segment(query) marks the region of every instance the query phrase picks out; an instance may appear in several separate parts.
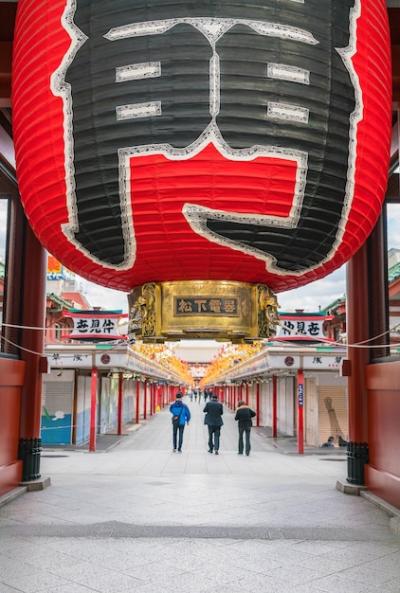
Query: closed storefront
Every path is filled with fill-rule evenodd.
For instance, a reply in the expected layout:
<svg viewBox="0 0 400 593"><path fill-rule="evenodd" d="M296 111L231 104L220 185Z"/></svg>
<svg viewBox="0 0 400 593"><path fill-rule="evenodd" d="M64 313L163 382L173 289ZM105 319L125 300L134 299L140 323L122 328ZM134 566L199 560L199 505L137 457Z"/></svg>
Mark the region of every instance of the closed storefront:
<svg viewBox="0 0 400 593"><path fill-rule="evenodd" d="M319 426L319 404L318 391L315 378L305 378L305 441L307 445L317 447L320 445Z"/></svg>
<svg viewBox="0 0 400 593"><path fill-rule="evenodd" d="M278 432L283 435L294 436L295 432L295 422L294 389L294 377L278 377L278 393L277 404L278 412L277 410L278 418Z"/></svg>
<svg viewBox="0 0 400 593"><path fill-rule="evenodd" d="M347 440L348 432L348 420L347 397L346 383L345 379L331 373L320 373L305 379L305 410L306 444L310 446L318 446L327 441L330 436L334 436L335 444L338 445L339 435L342 439Z"/></svg>
<svg viewBox="0 0 400 593"><path fill-rule="evenodd" d="M68 445L72 442L73 411L74 397L74 388L75 372L72 370L65 370L61 371L53 371L44 377L43 385L42 416L41 433L43 444Z"/></svg>
<svg viewBox="0 0 400 593"><path fill-rule="evenodd" d="M339 436L346 441L348 440L348 418L347 387L346 380L340 377L334 378L327 376L318 376L319 407L319 418L320 442L323 443L332 435L335 439L335 443L338 444Z"/></svg>
<svg viewBox="0 0 400 593"><path fill-rule="evenodd" d="M134 384L131 379L127 379L124 381L123 390L124 396L123 417L124 423L132 422L134 419L134 405L135 399Z"/></svg>
<svg viewBox="0 0 400 593"><path fill-rule="evenodd" d="M90 416L90 383L91 381L90 376L79 375L77 378L77 393L76 416L75 420L76 428L75 437L77 445L85 443L89 440Z"/></svg>
<svg viewBox="0 0 400 593"><path fill-rule="evenodd" d="M272 385L270 381L266 381L260 384L260 426L271 426L272 418Z"/></svg>
<svg viewBox="0 0 400 593"><path fill-rule="evenodd" d="M99 433L106 433L115 431L117 426L117 408L118 386L118 380L108 377L102 377L101 382L101 395L99 403L100 410L99 419L100 417L99 428Z"/></svg>

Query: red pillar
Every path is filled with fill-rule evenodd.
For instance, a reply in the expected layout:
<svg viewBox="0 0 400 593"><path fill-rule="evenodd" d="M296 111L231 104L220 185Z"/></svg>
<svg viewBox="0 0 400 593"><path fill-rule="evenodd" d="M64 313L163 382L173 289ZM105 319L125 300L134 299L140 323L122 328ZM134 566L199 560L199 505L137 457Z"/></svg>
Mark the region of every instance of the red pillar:
<svg viewBox="0 0 400 593"><path fill-rule="evenodd" d="M28 481L40 477L40 449L37 441L40 437L42 402L42 380L40 368L41 356L44 350L44 332L35 330L23 330L21 336L21 346L34 352L21 351L21 358L26 362L24 386L22 390L20 432L20 453L23 463L23 480ZM47 262L46 253L27 224L23 261L18 263L23 266L23 280L25 292L22 302L22 323L27 326L40 327L45 327L46 289L46 278ZM37 473L32 468L32 458L37 460ZM8 304L12 309L12 301Z"/></svg>
<svg viewBox="0 0 400 593"><path fill-rule="evenodd" d="M140 382L138 379L136 382L136 401L135 420L136 424L139 424L140 416Z"/></svg>
<svg viewBox="0 0 400 593"><path fill-rule="evenodd" d="M153 408L154 398L154 384L152 383L151 382L149 387L150 403L150 416L152 416L154 412Z"/></svg>
<svg viewBox="0 0 400 593"><path fill-rule="evenodd" d="M91 396L90 419L90 424L89 447L89 452L95 452L96 450L97 414L97 393L98 375L98 371L96 367L93 367L91 373Z"/></svg>
<svg viewBox="0 0 400 593"><path fill-rule="evenodd" d="M117 433L118 435L122 435L123 423L123 373L119 373L118 382L118 397L117 420L118 422L117 427Z"/></svg>
<svg viewBox="0 0 400 593"><path fill-rule="evenodd" d="M278 383L277 376L273 374L272 381L272 434L273 438L277 438L278 434L277 421L277 398L278 394L277 391Z"/></svg>
<svg viewBox="0 0 400 593"><path fill-rule="evenodd" d="M302 369L299 369L297 373L297 408L298 420L297 443L297 449L299 454L304 454L304 373Z"/></svg>
<svg viewBox="0 0 400 593"><path fill-rule="evenodd" d="M256 384L256 426L259 427L260 425L260 385L258 381Z"/></svg>
<svg viewBox="0 0 400 593"><path fill-rule="evenodd" d="M365 244L353 257L347 265L347 294L352 296L347 301L347 329L348 343L352 344L366 340L370 338L369 331L368 284L368 270L367 247ZM362 443L368 441L368 418L367 414L368 402L365 371L369 361L369 354L368 349L356 348L349 348L348 355L351 362L351 374L348 380L349 432L349 440L353 443ZM378 340L373 344L379 344Z"/></svg>
<svg viewBox="0 0 400 593"><path fill-rule="evenodd" d="M250 384L246 383L246 405L249 405L249 385Z"/></svg>
<svg viewBox="0 0 400 593"><path fill-rule="evenodd" d="M144 411L143 415L145 421L147 417L147 382L145 379L144 384Z"/></svg>

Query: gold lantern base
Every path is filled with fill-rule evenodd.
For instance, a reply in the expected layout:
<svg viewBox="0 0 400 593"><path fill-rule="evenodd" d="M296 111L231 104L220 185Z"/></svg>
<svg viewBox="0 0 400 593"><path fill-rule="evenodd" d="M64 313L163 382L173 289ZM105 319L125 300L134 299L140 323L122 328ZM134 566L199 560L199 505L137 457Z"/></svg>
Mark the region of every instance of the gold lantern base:
<svg viewBox="0 0 400 593"><path fill-rule="evenodd" d="M163 342L167 340L194 339L204 339L229 340L235 343L273 337L279 322L277 313L278 305L276 295L265 285L231 281L173 281L175 282L148 283L133 289L128 297L130 310L129 331L130 338L141 339L146 342Z"/></svg>

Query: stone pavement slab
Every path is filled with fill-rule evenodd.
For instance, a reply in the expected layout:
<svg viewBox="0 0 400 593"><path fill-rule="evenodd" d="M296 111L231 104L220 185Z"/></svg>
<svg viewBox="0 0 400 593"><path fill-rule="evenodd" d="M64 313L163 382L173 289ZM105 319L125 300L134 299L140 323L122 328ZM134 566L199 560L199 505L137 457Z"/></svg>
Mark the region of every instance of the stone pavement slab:
<svg viewBox="0 0 400 593"><path fill-rule="evenodd" d="M202 405L192 403L192 423L185 430L184 452L180 455L171 452L171 421L167 411L160 413L139 430L125 437L112 451L92 454L82 451L68 451L63 458L43 458L43 471L52 478L53 486L45 491L26 494L0 509L0 593L213 593L400 593L400 540L390 532L388 516L364 499L344 496L335 490L336 480L344 475L345 463L327 463L322 456L293 457L280 455L264 435L255 431L252 437L252 452L249 458L237 455L237 429L231 413L226 411L219 456L207 454L207 432L203 424Z"/></svg>

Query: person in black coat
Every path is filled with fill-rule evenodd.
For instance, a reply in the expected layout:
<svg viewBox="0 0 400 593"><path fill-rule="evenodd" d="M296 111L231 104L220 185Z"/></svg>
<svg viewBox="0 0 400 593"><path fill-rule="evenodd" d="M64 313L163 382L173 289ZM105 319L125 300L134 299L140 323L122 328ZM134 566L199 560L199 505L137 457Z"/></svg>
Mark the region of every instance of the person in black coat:
<svg viewBox="0 0 400 593"><path fill-rule="evenodd" d="M245 434L245 447L246 455L249 456L251 448L250 441L250 436L252 425L252 418L256 416L256 414L250 407L246 405L244 401L238 401L238 407L236 411L235 420L238 421L239 437L238 453L241 455L243 454L244 445L243 441L243 437Z"/></svg>
<svg viewBox="0 0 400 593"><path fill-rule="evenodd" d="M206 414L204 422L208 427L209 437L208 444L209 448L208 452L211 453L219 454L220 438L220 432L223 421L222 417L223 413L223 408L222 404L218 402L217 396L213 394L210 402L207 402L203 411Z"/></svg>

